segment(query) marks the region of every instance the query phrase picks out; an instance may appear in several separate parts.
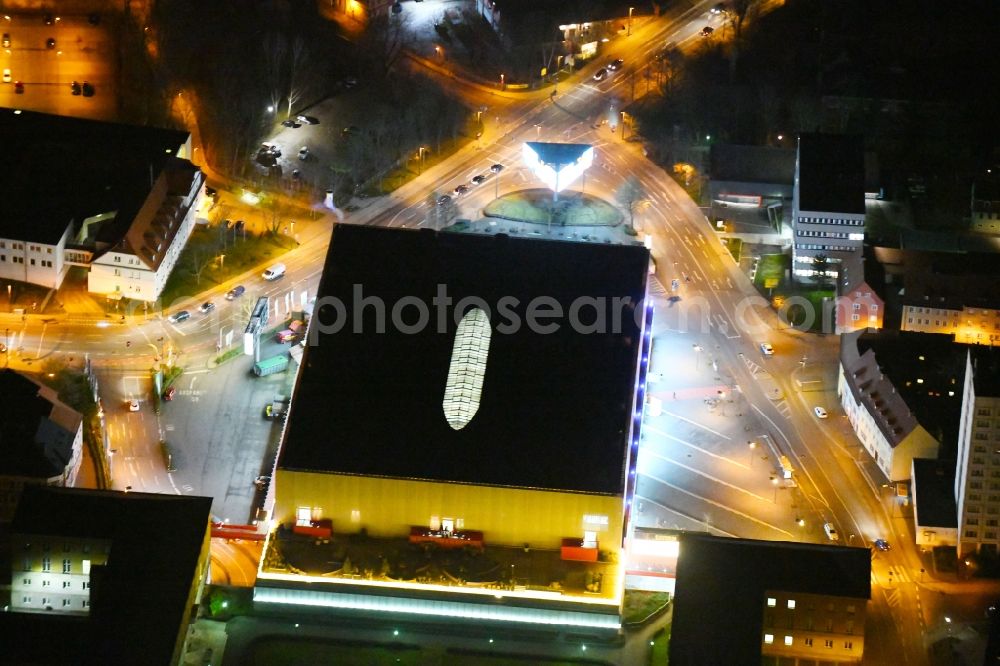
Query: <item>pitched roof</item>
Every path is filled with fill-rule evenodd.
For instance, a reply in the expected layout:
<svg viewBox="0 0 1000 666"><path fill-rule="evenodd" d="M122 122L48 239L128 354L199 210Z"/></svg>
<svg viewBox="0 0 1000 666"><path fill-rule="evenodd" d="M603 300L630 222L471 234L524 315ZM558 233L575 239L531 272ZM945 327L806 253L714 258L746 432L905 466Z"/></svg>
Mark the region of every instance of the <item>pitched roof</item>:
<svg viewBox="0 0 1000 666"><path fill-rule="evenodd" d="M624 491L624 463L634 398L640 336L633 312L642 312L649 252L641 246L621 246L340 225L335 229L319 290L311 333L322 322L342 322L338 332L321 334L306 349L296 385L278 466L287 469L615 494ZM596 299L580 311L580 320L590 322L598 309L609 323L605 332L577 332L566 318L556 318L557 330L547 333L528 325L528 305L547 302L568 312L572 303ZM456 430L450 425L443 405L452 365L458 362L473 394L478 375L482 382L477 408L466 425ZM487 315L490 337L484 355L478 341L455 356L457 321L467 314L476 300ZM421 306L429 315L426 325L408 332L388 320L393 307L408 302L402 319L415 322ZM385 333L376 332L377 306L369 305L359 317L358 295L385 304ZM614 298L628 299L619 333L612 329ZM481 355L483 375L464 374L473 367L462 358ZM335 299L346 306L341 313L323 302ZM437 306L442 287L451 301Z"/></svg>
<svg viewBox="0 0 1000 666"><path fill-rule="evenodd" d="M0 475L31 477L45 479L61 475L72 456L72 446L83 417L61 402L52 390L13 370L5 369L0 372Z"/></svg>
<svg viewBox="0 0 1000 666"><path fill-rule="evenodd" d="M188 138L187 132L134 126L26 111L0 108L0 142L4 147L4 159L7 164L17 164L17 168L4 169L0 179L0 237L51 244L56 243L72 222L97 213L113 211L130 219L140 207L167 158L175 154Z"/></svg>

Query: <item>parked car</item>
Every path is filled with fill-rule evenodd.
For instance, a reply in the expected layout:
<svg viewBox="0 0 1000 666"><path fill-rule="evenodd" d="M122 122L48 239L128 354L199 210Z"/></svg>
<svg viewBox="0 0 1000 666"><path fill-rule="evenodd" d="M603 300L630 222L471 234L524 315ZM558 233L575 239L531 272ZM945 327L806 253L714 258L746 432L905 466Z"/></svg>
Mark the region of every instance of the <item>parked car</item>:
<svg viewBox="0 0 1000 666"><path fill-rule="evenodd" d="M344 88L349 90L355 87L358 83L358 79L352 76L350 77L346 77L342 82Z"/></svg>
<svg viewBox="0 0 1000 666"><path fill-rule="evenodd" d="M4 68L2 74L2 79L3 83L10 83L12 80L12 76L10 68Z"/></svg>
<svg viewBox="0 0 1000 666"><path fill-rule="evenodd" d="M836 529L833 524L828 522L824 524L824 531L830 541L839 541L839 535Z"/></svg>
<svg viewBox="0 0 1000 666"><path fill-rule="evenodd" d="M290 128L298 128L302 125L294 120L288 119L281 122L282 126Z"/></svg>
<svg viewBox="0 0 1000 666"><path fill-rule="evenodd" d="M15 94L24 94L24 83L20 81L16 81L14 84L14 90Z"/></svg>
<svg viewBox="0 0 1000 666"><path fill-rule="evenodd" d="M302 146L298 151L298 160L306 160L309 156L309 150L307 146Z"/></svg>
<svg viewBox="0 0 1000 666"><path fill-rule="evenodd" d="M437 205L442 206L447 204L452 201L452 197L448 195L441 195L437 201Z"/></svg>
<svg viewBox="0 0 1000 666"><path fill-rule="evenodd" d="M279 343L283 343L292 341L295 337L295 333L290 329L286 329L278 332L276 338Z"/></svg>
<svg viewBox="0 0 1000 666"><path fill-rule="evenodd" d="M237 285L232 289L227 292L225 296L226 300L232 301L239 297L243 295L245 291L245 287L241 285Z"/></svg>
<svg viewBox="0 0 1000 666"><path fill-rule="evenodd" d="M163 401L171 401L174 399L176 392L176 387L170 387L164 392L163 397Z"/></svg>
<svg viewBox="0 0 1000 666"><path fill-rule="evenodd" d="M758 345L763 355L768 356L774 355L774 351L772 345L767 342L763 342Z"/></svg>
<svg viewBox="0 0 1000 666"><path fill-rule="evenodd" d="M2 40L2 48L9 48L11 45L10 33L3 33Z"/></svg>
<svg viewBox="0 0 1000 666"><path fill-rule="evenodd" d="M82 91L81 84L77 81L73 81L71 84L71 94L75 96L81 95Z"/></svg>
<svg viewBox="0 0 1000 666"><path fill-rule="evenodd" d="M453 192L456 197L461 196L465 194L469 191L469 186L462 184L456 187Z"/></svg>
<svg viewBox="0 0 1000 666"><path fill-rule="evenodd" d="M497 163L499 164L494 164L490 167L490 171L495 174L497 174L501 172L505 168L504 165Z"/></svg>
<svg viewBox="0 0 1000 666"><path fill-rule="evenodd" d="M127 401L127 407L130 412L138 412L140 408L139 402L136 398L132 398Z"/></svg>
<svg viewBox="0 0 1000 666"><path fill-rule="evenodd" d="M49 25L50 26L61 19L59 17L55 17L51 14L46 13L43 17L43 21L45 25Z"/></svg>
<svg viewBox="0 0 1000 666"><path fill-rule="evenodd" d="M360 129L354 125L342 128L341 137L345 139L349 138L351 136L360 132Z"/></svg>
<svg viewBox="0 0 1000 666"><path fill-rule="evenodd" d="M320 120L312 116L304 115L299 115L295 118L299 123L311 125L316 125L320 124Z"/></svg>
<svg viewBox="0 0 1000 666"><path fill-rule="evenodd" d="M608 75L608 69L602 67L602 68L598 69L593 76L593 80L599 82L604 80Z"/></svg>
<svg viewBox="0 0 1000 666"><path fill-rule="evenodd" d="M185 310L181 310L168 317L168 322L175 324L182 322L190 318L191 315L189 311Z"/></svg>
<svg viewBox="0 0 1000 666"><path fill-rule="evenodd" d="M203 303L199 308L199 313L206 314L214 310L216 306L213 302L209 301Z"/></svg>
<svg viewBox="0 0 1000 666"><path fill-rule="evenodd" d="M46 48L50 49L54 49L56 45L56 40L53 38L48 38L46 42Z"/></svg>
<svg viewBox="0 0 1000 666"><path fill-rule="evenodd" d="M86 81L84 81L82 85L82 95L85 97L92 97L95 93L95 89L93 85Z"/></svg>
<svg viewBox="0 0 1000 666"><path fill-rule="evenodd" d="M886 539L879 538L873 542L874 546L880 551L886 552L892 548L889 543Z"/></svg>
<svg viewBox="0 0 1000 666"><path fill-rule="evenodd" d="M814 412L817 418L825 419L829 416L826 411L823 407L819 406L814 406Z"/></svg>
<svg viewBox="0 0 1000 666"><path fill-rule="evenodd" d="M711 13L717 15L725 13L726 9L725 7L725 3L719 1L710 11Z"/></svg>
<svg viewBox="0 0 1000 666"><path fill-rule="evenodd" d="M480 185L488 179L489 175L487 174L481 174L472 178L471 181L474 185Z"/></svg>
<svg viewBox="0 0 1000 666"><path fill-rule="evenodd" d="M706 37L710 36L714 31L714 28L713 28L709 26L705 26L700 32L701 36Z"/></svg>
<svg viewBox="0 0 1000 666"><path fill-rule="evenodd" d="M607 68L608 70L615 71L619 70L623 65L623 60L620 58L612 60L608 63Z"/></svg>
<svg viewBox="0 0 1000 666"><path fill-rule="evenodd" d="M7 348L5 344L1 343L0 344L0 354L5 353L7 352Z"/></svg>

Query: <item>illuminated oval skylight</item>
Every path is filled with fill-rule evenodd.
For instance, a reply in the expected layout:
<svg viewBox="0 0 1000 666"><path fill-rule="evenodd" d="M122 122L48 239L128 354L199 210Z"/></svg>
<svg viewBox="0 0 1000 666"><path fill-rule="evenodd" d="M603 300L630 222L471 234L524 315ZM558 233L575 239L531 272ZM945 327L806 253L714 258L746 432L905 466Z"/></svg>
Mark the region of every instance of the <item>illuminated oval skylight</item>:
<svg viewBox="0 0 1000 666"><path fill-rule="evenodd" d="M460 430L468 424L478 411L491 337L491 328L487 314L481 308L474 308L465 314L457 327L444 396L443 409L447 421L454 430Z"/></svg>

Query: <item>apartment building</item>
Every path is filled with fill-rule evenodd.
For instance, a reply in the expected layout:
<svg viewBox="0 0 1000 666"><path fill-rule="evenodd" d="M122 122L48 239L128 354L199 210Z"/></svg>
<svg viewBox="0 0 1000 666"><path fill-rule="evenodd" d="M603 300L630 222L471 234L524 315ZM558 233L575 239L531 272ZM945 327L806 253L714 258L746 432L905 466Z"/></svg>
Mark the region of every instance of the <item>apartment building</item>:
<svg viewBox="0 0 1000 666"><path fill-rule="evenodd" d="M958 554L960 559L968 552L978 552L993 556L1000 554L1000 355L991 348L968 347L965 357L965 374L962 390L962 399L955 480L955 493L959 523Z"/></svg>
<svg viewBox="0 0 1000 666"><path fill-rule="evenodd" d="M835 300L836 331L838 334L861 329L882 329L885 312L885 302L867 282L862 281L855 286L846 289L844 293Z"/></svg>
<svg viewBox="0 0 1000 666"><path fill-rule="evenodd" d="M797 659L807 663L861 663L864 657L866 612L871 593L871 554L867 548L726 538L694 533L680 535L669 661L671 665L791 663Z"/></svg>
<svg viewBox="0 0 1000 666"><path fill-rule="evenodd" d="M966 295L966 300L958 296L950 297L925 295L905 298L902 302L900 330L953 335L957 342L971 344L995 345L1000 344L1000 307L988 307L984 300L982 306L976 307L969 304L973 297Z"/></svg>
<svg viewBox="0 0 1000 666"><path fill-rule="evenodd" d="M995 178L988 180L982 179L975 181L972 186L970 224L970 230L975 233L986 234L1000 234L1000 181Z"/></svg>
<svg viewBox="0 0 1000 666"><path fill-rule="evenodd" d="M960 392L962 369L960 357L964 350L955 345L952 336L920 334L892 331L859 330L842 335L838 384L838 397L851 425L863 446L889 481L902 481L910 478L914 458L937 458L940 443L954 442L958 431L958 413L962 398Z"/></svg>

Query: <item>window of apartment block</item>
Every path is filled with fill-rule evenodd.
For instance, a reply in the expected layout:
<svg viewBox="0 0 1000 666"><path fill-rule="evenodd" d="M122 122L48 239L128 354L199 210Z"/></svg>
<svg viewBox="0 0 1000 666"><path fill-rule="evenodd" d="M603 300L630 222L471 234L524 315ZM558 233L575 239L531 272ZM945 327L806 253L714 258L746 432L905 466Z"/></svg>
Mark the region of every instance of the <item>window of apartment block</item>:
<svg viewBox="0 0 1000 666"><path fill-rule="evenodd" d="M976 538L978 533L974 530L966 530L965 532L965 536L969 538Z"/></svg>
<svg viewBox="0 0 1000 666"><path fill-rule="evenodd" d="M42 571L46 572L51 571L51 558L46 556L42 558Z"/></svg>
<svg viewBox="0 0 1000 666"><path fill-rule="evenodd" d="M852 307L853 307L854 310L860 310L860 304L858 303L853 303Z"/></svg>
<svg viewBox="0 0 1000 666"><path fill-rule="evenodd" d="M765 634L764 637L764 643L769 645L773 644L774 638L773 634Z"/></svg>
<svg viewBox="0 0 1000 666"><path fill-rule="evenodd" d="M851 641L845 641L844 645L845 649L849 650L853 648L853 642Z"/></svg>
<svg viewBox="0 0 1000 666"><path fill-rule="evenodd" d="M767 597L767 606L770 607L775 607L776 605L776 598L771 597Z"/></svg>
<svg viewBox="0 0 1000 666"><path fill-rule="evenodd" d="M791 646L793 643L793 637L790 635L785 635L784 638L784 645L787 646Z"/></svg>
<svg viewBox="0 0 1000 666"><path fill-rule="evenodd" d="M795 609L796 605L796 601L793 599L789 599L787 602L787 608L793 610Z"/></svg>
<svg viewBox="0 0 1000 666"><path fill-rule="evenodd" d="M63 599L62 602L62 606L65 607L71 604L71 600L69 599Z"/></svg>
<svg viewBox="0 0 1000 666"><path fill-rule="evenodd" d="M29 578L23 578L22 580L22 584L26 585L30 585L31 583L31 579Z"/></svg>
<svg viewBox="0 0 1000 666"><path fill-rule="evenodd" d="M826 640L825 641L825 647L830 648L834 647L833 646L833 641L828 639Z"/></svg>
<svg viewBox="0 0 1000 666"><path fill-rule="evenodd" d="M853 314L852 317L852 321L856 321L860 320L860 315L856 314Z"/></svg>
<svg viewBox="0 0 1000 666"><path fill-rule="evenodd" d="M69 559L64 559L63 562L63 573L71 573L71 560Z"/></svg>
<svg viewBox="0 0 1000 666"><path fill-rule="evenodd" d="M51 586L51 581L49 580L43 580L42 583L42 587L47 587Z"/></svg>
<svg viewBox="0 0 1000 666"><path fill-rule="evenodd" d="M803 643L807 646L811 647L813 644L813 640L810 636L810 638L805 638Z"/></svg>

